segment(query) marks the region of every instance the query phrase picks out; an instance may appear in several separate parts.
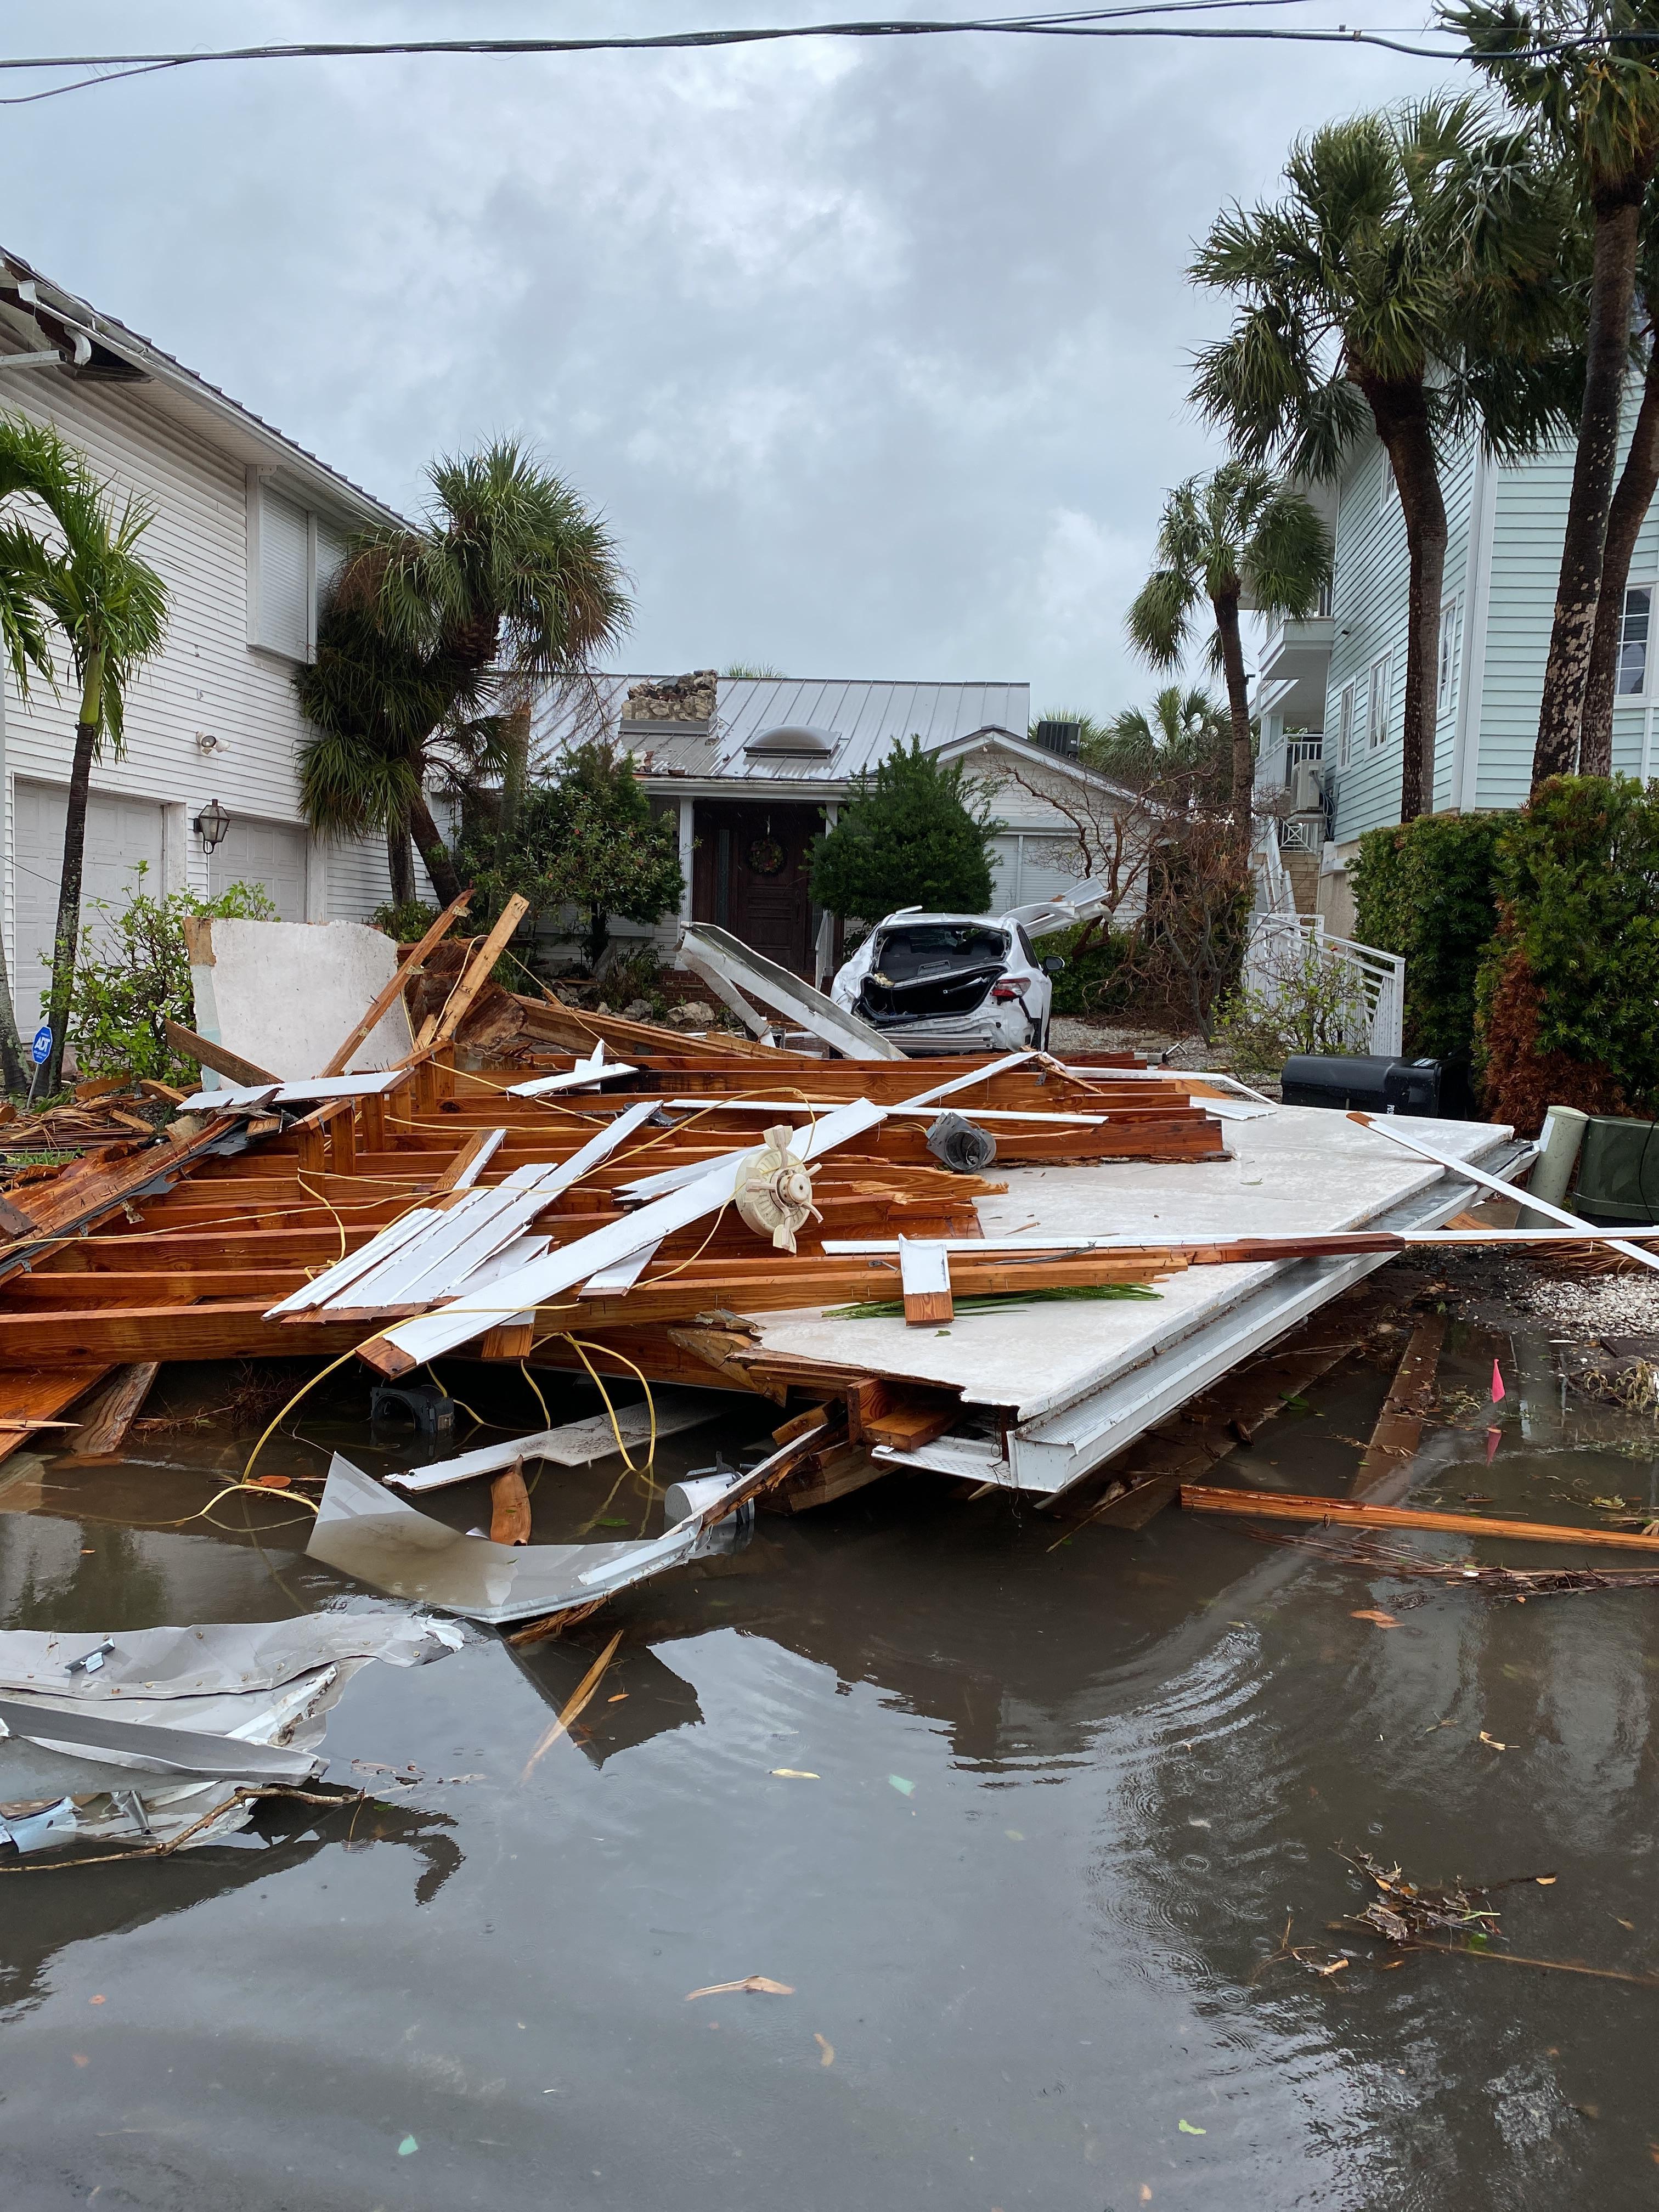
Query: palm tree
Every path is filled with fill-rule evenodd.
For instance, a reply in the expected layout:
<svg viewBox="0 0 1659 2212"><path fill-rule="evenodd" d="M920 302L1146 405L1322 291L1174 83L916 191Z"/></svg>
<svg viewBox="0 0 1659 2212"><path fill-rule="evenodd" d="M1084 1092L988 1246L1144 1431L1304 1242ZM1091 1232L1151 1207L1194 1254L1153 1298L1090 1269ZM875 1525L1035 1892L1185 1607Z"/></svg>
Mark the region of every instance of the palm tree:
<svg viewBox="0 0 1659 2212"><path fill-rule="evenodd" d="M40 580L45 553L40 537L25 522L9 515L0 526L0 656L9 667L21 700L28 702L32 678L40 676L56 690L56 678L40 600ZM0 503L22 495L51 505L54 496L73 477L76 463L54 432L16 416L0 416ZM22 1088L22 1059L3 945L0 941L0 1079L8 1092Z"/></svg>
<svg viewBox="0 0 1659 2212"><path fill-rule="evenodd" d="M1474 102L1429 100L1387 114L1368 114L1323 128L1297 145L1285 168L1289 194L1276 205L1224 210L1198 252L1191 274L1242 298L1231 334L1198 354L1193 398L1241 453L1316 482L1338 477L1358 441L1373 433L1382 443L1400 497L1410 562L1401 820L1432 804L1436 654L1448 526L1438 470L1445 441L1478 428L1490 450L1509 459L1530 452L1565 419L1573 377L1571 289L1559 267L1564 214L1561 185L1522 132L1483 134Z"/></svg>
<svg viewBox="0 0 1659 2212"><path fill-rule="evenodd" d="M434 769L465 789L498 777L501 811L510 817L527 770L529 691L538 680L577 680L624 629L630 610L612 536L573 489L510 438L470 456L438 461L428 472L435 501L418 530L374 532L355 542L319 623L317 661L296 678L301 707L318 731L301 752L302 801L313 828L352 836L380 830L395 854L411 830L435 890L446 902L459 890L459 877L431 813L424 787Z"/></svg>
<svg viewBox="0 0 1659 2212"><path fill-rule="evenodd" d="M1224 676L1231 737L1231 799L1237 866L1244 873L1250 844L1253 766L1249 703L1238 622L1244 599L1257 611L1302 619L1313 612L1330 572L1331 544L1324 524L1305 496L1259 463L1233 459L1205 477L1192 477L1168 495L1156 542L1157 566L1131 606L1127 626L1133 647L1154 666L1173 668L1192 647L1200 605L1208 604L1215 626L1208 644L1209 664Z"/></svg>
<svg viewBox="0 0 1659 2212"><path fill-rule="evenodd" d="M1229 708L1203 689L1171 684L1159 690L1150 710L1137 706L1122 709L1103 726L1093 726L1079 741L1079 758L1115 780L1142 791L1157 785L1176 785L1183 799L1194 788L1218 794L1228 787L1231 738Z"/></svg>
<svg viewBox="0 0 1659 2212"><path fill-rule="evenodd" d="M40 603L66 643L80 700L70 781L48 1012L54 1042L46 1073L48 1091L58 1087L78 951L87 807L91 769L106 737L118 760L125 750L124 718L126 690L139 669L159 650L165 635L168 602L167 586L136 550L154 517L147 503L130 495L118 511L108 489L95 479L80 459L60 448L60 471L43 496L51 507L58 543L45 549L35 584Z"/></svg>
<svg viewBox="0 0 1659 2212"><path fill-rule="evenodd" d="M1642 395L1625 461L1609 504L1592 645L1584 690L1578 761L1582 773L1605 776L1612 773L1613 713L1628 575L1637 542L1659 482L1659 187L1650 187L1644 215L1642 249L1636 288L1635 343L1644 360Z"/></svg>
<svg viewBox="0 0 1659 2212"><path fill-rule="evenodd" d="M1547 139L1565 157L1593 226L1593 255L1583 384L1575 465L1533 766L1533 786L1577 766L1614 483L1644 196L1659 167L1659 77L1650 42L1659 32L1659 0L1539 0L1524 9L1508 0L1457 0L1439 9L1442 22L1468 36L1474 58L1491 73L1515 108L1538 118ZM1643 42L1620 48L1621 33Z"/></svg>

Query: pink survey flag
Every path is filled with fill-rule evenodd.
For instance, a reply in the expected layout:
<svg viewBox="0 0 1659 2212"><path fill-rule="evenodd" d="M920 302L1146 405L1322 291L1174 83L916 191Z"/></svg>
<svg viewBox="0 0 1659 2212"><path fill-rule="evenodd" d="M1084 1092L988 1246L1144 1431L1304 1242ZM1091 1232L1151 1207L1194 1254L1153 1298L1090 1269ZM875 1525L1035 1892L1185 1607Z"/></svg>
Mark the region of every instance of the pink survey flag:
<svg viewBox="0 0 1659 2212"><path fill-rule="evenodd" d="M1491 1395L1493 1404L1504 1401L1506 1395L1505 1388L1498 1359L1493 1358Z"/></svg>

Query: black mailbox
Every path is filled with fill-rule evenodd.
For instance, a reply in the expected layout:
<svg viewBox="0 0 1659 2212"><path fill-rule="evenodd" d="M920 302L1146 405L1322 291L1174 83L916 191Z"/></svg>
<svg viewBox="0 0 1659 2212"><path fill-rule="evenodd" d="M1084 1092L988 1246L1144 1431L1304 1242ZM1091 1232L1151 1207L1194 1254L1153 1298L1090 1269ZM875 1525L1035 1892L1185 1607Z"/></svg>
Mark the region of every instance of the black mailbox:
<svg viewBox="0 0 1659 2212"><path fill-rule="evenodd" d="M1281 1076L1281 1097L1285 1104L1343 1109L1353 1109L1431 1118L1460 1118L1466 1107L1465 1072L1461 1066L1435 1059L1407 1060L1382 1055L1334 1055L1299 1054L1286 1060Z"/></svg>

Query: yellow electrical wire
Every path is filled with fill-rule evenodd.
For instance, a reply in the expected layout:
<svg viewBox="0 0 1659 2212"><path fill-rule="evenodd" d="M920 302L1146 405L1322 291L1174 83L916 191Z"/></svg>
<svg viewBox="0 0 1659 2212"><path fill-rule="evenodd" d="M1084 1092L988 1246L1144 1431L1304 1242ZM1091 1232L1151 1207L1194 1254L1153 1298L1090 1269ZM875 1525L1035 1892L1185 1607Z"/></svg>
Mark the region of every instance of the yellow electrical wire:
<svg viewBox="0 0 1659 2212"><path fill-rule="evenodd" d="M324 1194L313 1191L302 1173L298 1175L300 1188L312 1196L328 1211L334 1219L340 1240L340 1249L336 1264L347 1256L349 1248L345 1225L342 1217Z"/></svg>
<svg viewBox="0 0 1659 2212"><path fill-rule="evenodd" d="M265 1443L281 1422L307 1395L318 1383L357 1355L358 1347L354 1346L308 1380L277 1413L259 1437L243 1470L240 1486L261 1487L248 1484L252 1470Z"/></svg>
<svg viewBox="0 0 1659 2212"><path fill-rule="evenodd" d="M522 1375L537 1398L544 1417L544 1426L550 1430L552 1426L550 1410L543 1393L528 1368L527 1361L521 1359L519 1363Z"/></svg>

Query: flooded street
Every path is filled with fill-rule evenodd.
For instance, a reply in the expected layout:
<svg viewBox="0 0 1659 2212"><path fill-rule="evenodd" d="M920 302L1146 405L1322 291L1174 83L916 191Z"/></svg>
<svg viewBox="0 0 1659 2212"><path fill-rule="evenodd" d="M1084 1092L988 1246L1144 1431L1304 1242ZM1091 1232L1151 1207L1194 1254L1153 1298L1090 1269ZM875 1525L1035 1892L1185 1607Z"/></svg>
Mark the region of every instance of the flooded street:
<svg viewBox="0 0 1659 2212"><path fill-rule="evenodd" d="M355 1809L267 1806L246 1834L170 1860L76 1869L49 1853L0 1866L0 2183L15 2212L76 2206L439 2212L459 2206L896 2212L925 2203L970 2211L1524 2207L1650 2203L1659 2179L1659 1990L1507 1961L1503 1952L1642 1974L1659 1968L1653 1877L1659 1590L1583 1591L1516 1602L1351 1567L1171 1510L1138 1533L1060 1527L1027 1504L903 1474L802 1519L762 1516L750 1546L629 1594L563 1639L517 1650L482 1632L441 1666L367 1668L328 1720L328 1779L373 1793ZM280 1492L198 1510L239 1471L264 1419L234 1435L226 1370L171 1370L168 1402L208 1408L205 1426L143 1427L122 1466L81 1469L17 1455L0 1467L0 1626L113 1629L276 1618L369 1598L303 1555L310 1515ZM1659 1443L1652 1419L1561 1401L1547 1346L1455 1329L1412 1499L1592 1522L1654 1502ZM1554 1876L1498 1893L1504 1938L1490 1956L1404 1956L1330 1924L1370 1898L1340 1849L1367 1850L1425 1881ZM1310 1391L1214 1478L1340 1493L1388 1388L1387 1366L1352 1362ZM260 1470L317 1475L337 1447L373 1472L409 1462L406 1435L368 1431L355 1382L267 1447ZM578 1474L548 1468L533 1498L538 1540L641 1524L650 1504L614 1458ZM661 1446L659 1484L751 1443L776 1413L761 1403L746 1426L719 1421ZM483 1413L522 1425L534 1407L461 1368L447 1380ZM618 1628L623 1638L580 1722L548 1744L554 1718ZM421 1502L462 1529L489 1512L475 1484ZM1350 1961L1323 1975L1276 1954L1289 1916L1293 1941ZM592 1411L592 1395L552 1382L555 1420ZM1496 1352L1510 1387L1494 1414L1485 1382ZM758 1975L785 1990L693 1994Z"/></svg>

